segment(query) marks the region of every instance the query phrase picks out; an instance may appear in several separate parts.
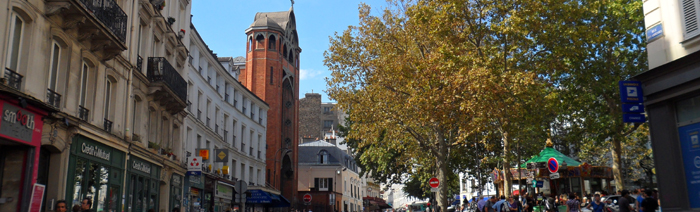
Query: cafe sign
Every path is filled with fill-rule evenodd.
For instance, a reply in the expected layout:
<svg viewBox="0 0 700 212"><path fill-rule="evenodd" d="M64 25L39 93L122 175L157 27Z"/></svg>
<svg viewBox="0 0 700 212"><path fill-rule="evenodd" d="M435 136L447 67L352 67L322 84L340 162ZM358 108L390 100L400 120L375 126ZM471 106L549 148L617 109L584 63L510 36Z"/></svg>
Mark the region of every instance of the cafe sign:
<svg viewBox="0 0 700 212"><path fill-rule="evenodd" d="M134 160L133 159L132 168L132 169L140 171L144 173L149 174L151 173L151 167L150 165L143 162L138 161Z"/></svg>

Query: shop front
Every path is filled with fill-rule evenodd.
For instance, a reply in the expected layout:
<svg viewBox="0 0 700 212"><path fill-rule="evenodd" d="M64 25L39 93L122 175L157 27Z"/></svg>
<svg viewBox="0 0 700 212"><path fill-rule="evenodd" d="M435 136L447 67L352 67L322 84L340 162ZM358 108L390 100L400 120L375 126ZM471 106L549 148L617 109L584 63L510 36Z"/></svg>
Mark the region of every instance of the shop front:
<svg viewBox="0 0 700 212"><path fill-rule="evenodd" d="M219 181L218 181L216 185L216 188L214 202L214 211L217 212L221 212L232 211L232 205L231 205L235 191L234 186L230 184Z"/></svg>
<svg viewBox="0 0 700 212"><path fill-rule="evenodd" d="M66 192L66 201L72 205L79 205L83 198L89 198L93 201L92 209L95 211L119 211L121 207L121 203L120 199L123 180L125 153L81 135L76 135L73 139L70 152L69 168Z"/></svg>
<svg viewBox="0 0 700 212"><path fill-rule="evenodd" d="M203 208L203 203L204 175L189 175L189 173L186 177L186 188L189 189L187 193L186 200L184 201L183 208L187 208L187 211L195 212L199 212Z"/></svg>
<svg viewBox="0 0 700 212"><path fill-rule="evenodd" d="M159 181L161 167L132 155L131 155L127 164L128 171L127 178L127 187L125 192L126 204L126 212L145 212L152 208L155 211L159 211L159 204L160 194L159 190L160 186L160 179Z"/></svg>
<svg viewBox="0 0 700 212"><path fill-rule="evenodd" d="M29 105L24 100L20 107L19 101L15 98L10 98L3 95L0 99L1 118L0 125L0 211L28 211L30 201L41 201L41 199L35 200L31 199L32 190L37 180L43 124L42 118L47 114L45 111Z"/></svg>
<svg viewBox="0 0 700 212"><path fill-rule="evenodd" d="M214 207L215 205L213 199L214 201L214 193L216 189L216 182L217 180L211 176L207 174L202 173L202 178L204 178L204 184L203 197L202 206L205 210L203 211L208 212L213 212L215 208Z"/></svg>
<svg viewBox="0 0 700 212"><path fill-rule="evenodd" d="M172 211L176 208L181 209L182 207L182 200L183 177L180 175L176 174L172 174L171 176L170 191L170 200L170 209L167 211Z"/></svg>

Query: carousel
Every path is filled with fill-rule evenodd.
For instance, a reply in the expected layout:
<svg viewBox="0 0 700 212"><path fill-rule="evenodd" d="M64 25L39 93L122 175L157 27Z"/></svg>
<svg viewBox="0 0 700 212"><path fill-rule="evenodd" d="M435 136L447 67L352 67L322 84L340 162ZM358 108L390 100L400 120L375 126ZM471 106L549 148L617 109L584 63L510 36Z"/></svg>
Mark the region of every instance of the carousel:
<svg viewBox="0 0 700 212"><path fill-rule="evenodd" d="M594 193L598 191L612 193L611 182L613 178L612 173L612 168L604 166L594 166L587 163L582 163L574 159L567 156L553 148L552 142L548 139L546 147L540 153L524 163L518 168L512 168L506 172L496 169L491 174L499 195L505 194L504 187L504 177L506 173L511 176L513 188L513 196L520 193L519 187L524 188L521 190L531 193L541 193L553 196L574 192L581 196ZM554 160L559 164L557 172L551 173L549 163Z"/></svg>

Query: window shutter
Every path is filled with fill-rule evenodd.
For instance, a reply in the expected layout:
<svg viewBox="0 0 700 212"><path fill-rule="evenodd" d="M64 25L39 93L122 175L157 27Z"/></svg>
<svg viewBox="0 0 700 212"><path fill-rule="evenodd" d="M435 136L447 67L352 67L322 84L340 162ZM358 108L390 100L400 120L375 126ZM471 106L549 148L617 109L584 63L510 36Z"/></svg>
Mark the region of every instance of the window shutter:
<svg viewBox="0 0 700 212"><path fill-rule="evenodd" d="M681 11L684 39L689 39L699 34L700 34L699 24L700 20L700 0L681 0Z"/></svg>
<svg viewBox="0 0 700 212"><path fill-rule="evenodd" d="M312 188L315 188L311 190L313 191L318 191L319 185L319 178L314 178L314 187Z"/></svg>
<svg viewBox="0 0 700 212"><path fill-rule="evenodd" d="M328 191L332 192L334 188L332 187L334 187L333 184L334 186L333 182L333 178L328 178Z"/></svg>

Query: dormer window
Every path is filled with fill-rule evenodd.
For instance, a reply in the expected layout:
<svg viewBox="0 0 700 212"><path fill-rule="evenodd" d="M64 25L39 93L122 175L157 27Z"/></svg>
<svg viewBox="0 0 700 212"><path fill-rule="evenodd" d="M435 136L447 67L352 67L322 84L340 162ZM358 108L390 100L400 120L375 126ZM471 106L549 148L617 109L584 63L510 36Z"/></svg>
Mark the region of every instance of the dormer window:
<svg viewBox="0 0 700 212"><path fill-rule="evenodd" d="M328 152L324 150L321 150L318 155L318 158L319 164L328 164Z"/></svg>

